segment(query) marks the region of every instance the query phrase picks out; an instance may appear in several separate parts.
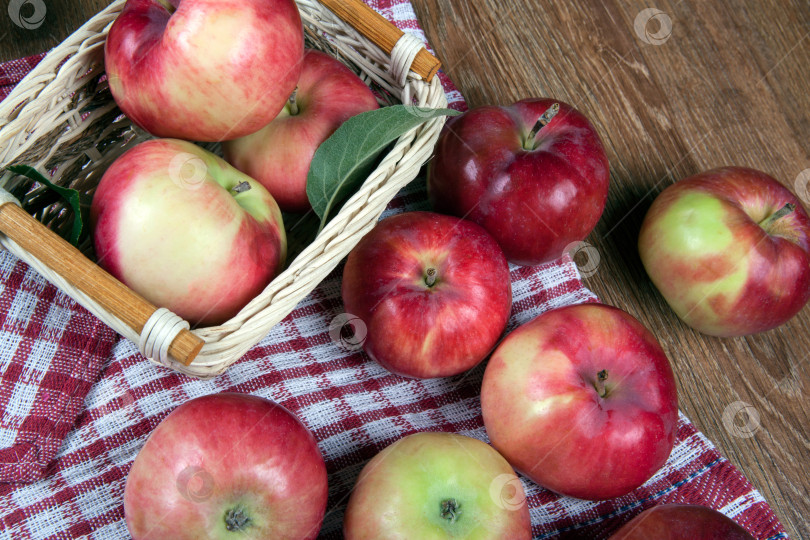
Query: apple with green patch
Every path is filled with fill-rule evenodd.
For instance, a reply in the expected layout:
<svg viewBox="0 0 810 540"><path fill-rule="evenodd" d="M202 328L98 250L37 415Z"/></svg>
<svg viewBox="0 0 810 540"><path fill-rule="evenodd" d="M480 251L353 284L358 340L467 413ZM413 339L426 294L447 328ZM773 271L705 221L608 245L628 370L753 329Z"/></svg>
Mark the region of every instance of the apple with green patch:
<svg viewBox="0 0 810 540"><path fill-rule="evenodd" d="M235 169L220 158L192 143L171 139L155 139L141 143L121 155L105 172L93 197L91 215L96 255L100 265L121 281L156 305L168 308L192 324L209 325L219 324L229 319L261 292L283 266L286 255L286 237L280 211L273 198L259 183Z"/></svg>
<svg viewBox="0 0 810 540"><path fill-rule="evenodd" d="M688 325L705 334L724 337L746 335L765 331L781 325L800 311L810 298L810 219L798 199L787 189L767 174L749 168L725 167L701 173L671 185L658 195L647 213L641 228L638 245L642 262L651 280L678 316Z"/></svg>
<svg viewBox="0 0 810 540"><path fill-rule="evenodd" d="M491 447L482 441L458 434L425 432L409 435L388 446L373 458L362 470L349 500L343 526L344 537L348 540L374 540L417 538L427 540L462 538L470 540L518 540L531 538L531 522L522 484L506 460Z"/></svg>

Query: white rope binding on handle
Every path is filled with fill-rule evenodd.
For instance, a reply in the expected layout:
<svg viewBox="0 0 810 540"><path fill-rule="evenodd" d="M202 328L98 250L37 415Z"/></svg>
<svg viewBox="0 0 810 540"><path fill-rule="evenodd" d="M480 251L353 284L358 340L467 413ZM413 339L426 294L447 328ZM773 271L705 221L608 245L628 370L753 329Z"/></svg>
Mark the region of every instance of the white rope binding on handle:
<svg viewBox="0 0 810 540"><path fill-rule="evenodd" d="M18 206L22 206L18 199L14 197L11 193L4 189L0 187L0 206L1 206L7 203L12 203Z"/></svg>
<svg viewBox="0 0 810 540"><path fill-rule="evenodd" d="M145 356L154 360L167 367L171 367L168 351L170 345L182 329L190 329L189 323L166 308L159 308L153 313L145 324L141 333L138 345L140 352Z"/></svg>
<svg viewBox="0 0 810 540"><path fill-rule="evenodd" d="M424 44L421 39L405 31L394 47L391 53L391 59L390 72L400 86L405 87L410 70L413 62L420 50L424 48Z"/></svg>

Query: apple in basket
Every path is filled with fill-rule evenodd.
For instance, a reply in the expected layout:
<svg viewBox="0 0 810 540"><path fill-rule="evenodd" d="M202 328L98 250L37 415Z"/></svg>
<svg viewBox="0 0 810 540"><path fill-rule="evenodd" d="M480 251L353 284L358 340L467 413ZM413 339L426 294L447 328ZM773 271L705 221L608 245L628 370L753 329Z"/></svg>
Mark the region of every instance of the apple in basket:
<svg viewBox="0 0 810 540"><path fill-rule="evenodd" d="M791 192L765 173L742 167L726 167L701 173L671 185L659 194L648 211L641 228L638 245L641 259L652 281L675 312L685 323L703 333L722 337L743 335L766 331L784 323L800 311L810 298L810 219L799 201Z"/></svg>
<svg viewBox="0 0 810 540"><path fill-rule="evenodd" d="M448 121L437 143L436 154L428 168L428 194L435 211L465 217L482 226L497 240L510 262L523 265L534 265L557 259L570 249L570 244L584 239L596 225L603 211L608 191L609 177L608 161L598 135L586 117L566 103L550 99L527 99L506 107L487 106L471 110Z"/></svg>
<svg viewBox="0 0 810 540"><path fill-rule="evenodd" d="M425 432L409 435L391 444L368 462L361 472L349 500L345 515L343 531L346 540L375 539L449 539L453 538L518 540L532 538L529 512L521 482L504 458L484 442L458 434Z"/></svg>
<svg viewBox="0 0 810 540"><path fill-rule="evenodd" d="M376 99L367 85L353 72L341 62L319 51L307 50L304 56L303 66L296 91L275 119L258 132L223 144L224 158L237 168L262 183L274 197L283 212L304 212L311 208L306 192L307 176L311 161L318 147L346 120L355 115L378 107Z"/></svg>
<svg viewBox="0 0 810 540"><path fill-rule="evenodd" d="M105 46L105 65L113 98L124 113L135 123L156 136L203 141L219 141L243 136L259 130L276 116L295 87L303 54L303 29L297 6L293 0L242 0L235 2L211 0L128 0L109 32Z"/></svg>
<svg viewBox="0 0 810 540"><path fill-rule="evenodd" d="M286 238L280 212L273 198L259 183L235 169L220 158L189 142L171 139L157 139L144 142L125 152L105 172L94 195L90 211L98 263L124 283L156 305L168 308L193 324L208 325L219 324L229 319L261 292L283 265L286 253Z"/></svg>
<svg viewBox="0 0 810 540"><path fill-rule="evenodd" d="M609 538L612 540L754 540L753 536L727 516L713 509L698 505L674 504L664 504L647 509L634 518Z"/></svg>
<svg viewBox="0 0 810 540"><path fill-rule="evenodd" d="M317 537L324 516L328 495L326 467L314 437L298 419L282 406L260 397L233 393L223 393L196 398L178 407L155 428L138 454L128 475L124 495L124 510L127 527L134 539L161 539L184 540L237 538L312 539Z"/></svg>
<svg viewBox="0 0 810 540"><path fill-rule="evenodd" d="M369 356L394 373L410 377L427 378L455 375L472 368L488 355L505 329L511 307L511 284L508 264L496 242L480 227L469 221L428 212L408 212L384 219L356 245L349 255L343 272L342 295L346 312L360 319L367 326L363 348Z"/></svg>
<svg viewBox="0 0 810 540"><path fill-rule="evenodd" d="M668 359L653 335L630 315L616 308L598 304L580 304L549 311L516 329L496 349L487 366L482 383L481 400L484 423L492 444L518 470L542 486L561 494L583 499L602 500L624 495L647 481L666 461L673 447L678 419L676 384Z"/></svg>

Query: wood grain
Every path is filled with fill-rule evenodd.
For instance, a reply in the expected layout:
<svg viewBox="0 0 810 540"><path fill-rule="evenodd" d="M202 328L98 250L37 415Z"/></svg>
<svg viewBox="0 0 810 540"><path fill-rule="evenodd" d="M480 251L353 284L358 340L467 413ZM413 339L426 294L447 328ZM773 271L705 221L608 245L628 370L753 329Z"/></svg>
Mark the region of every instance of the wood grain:
<svg viewBox="0 0 810 540"><path fill-rule="evenodd" d="M654 4L671 22L671 34L661 30L661 15L637 33L633 22L651 3L639 0L592 2L546 2L531 0L412 0L422 25L449 74L472 106L509 103L528 96L552 96L573 104L592 119L605 143L612 169L608 206L600 224L588 239L601 255L597 272L585 281L604 302L626 309L657 334L672 361L679 384L681 409L762 492L793 538L810 538L810 483L805 468L810 461L808 391L810 380L810 313L808 306L787 325L760 335L730 340L702 336L679 322L644 274L635 246L641 220L655 196L673 181L712 167L731 164L760 168L795 190L798 174L810 166L810 12L805 0L708 2L660 0ZM69 4L49 5L46 20L38 31L19 29L0 12L0 61L38 52L55 44L109 2L102 0L74 0ZM752 417L737 411L741 403L750 404Z"/></svg>

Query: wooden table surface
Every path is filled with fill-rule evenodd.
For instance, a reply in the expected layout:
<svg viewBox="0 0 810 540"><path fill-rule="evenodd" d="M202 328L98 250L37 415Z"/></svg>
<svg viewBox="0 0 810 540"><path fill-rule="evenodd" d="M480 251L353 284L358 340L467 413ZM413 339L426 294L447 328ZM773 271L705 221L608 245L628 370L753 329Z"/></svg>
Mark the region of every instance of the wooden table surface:
<svg viewBox="0 0 810 540"><path fill-rule="evenodd" d="M702 2L695 0L658 0L652 12L648 1L556 2L533 0L412 0L418 15L446 70L472 106L509 103L529 96L552 96L574 105L592 120L604 141L611 166L611 186L606 211L588 241L598 250L598 271L585 282L604 302L628 310L656 333L671 360L678 380L681 409L757 487L772 506L793 538L810 538L810 482L806 468L810 463L810 399L810 306L783 327L759 335L723 340L698 334L679 321L647 279L635 247L641 220L655 196L670 183L708 168L731 164L755 167L770 174L810 202L810 9L806 0ZM69 2L48 2L45 19L37 30L26 30L0 14L0 61L52 48L110 0L73 0ZM32 4L23 7L23 17L33 14Z"/></svg>

